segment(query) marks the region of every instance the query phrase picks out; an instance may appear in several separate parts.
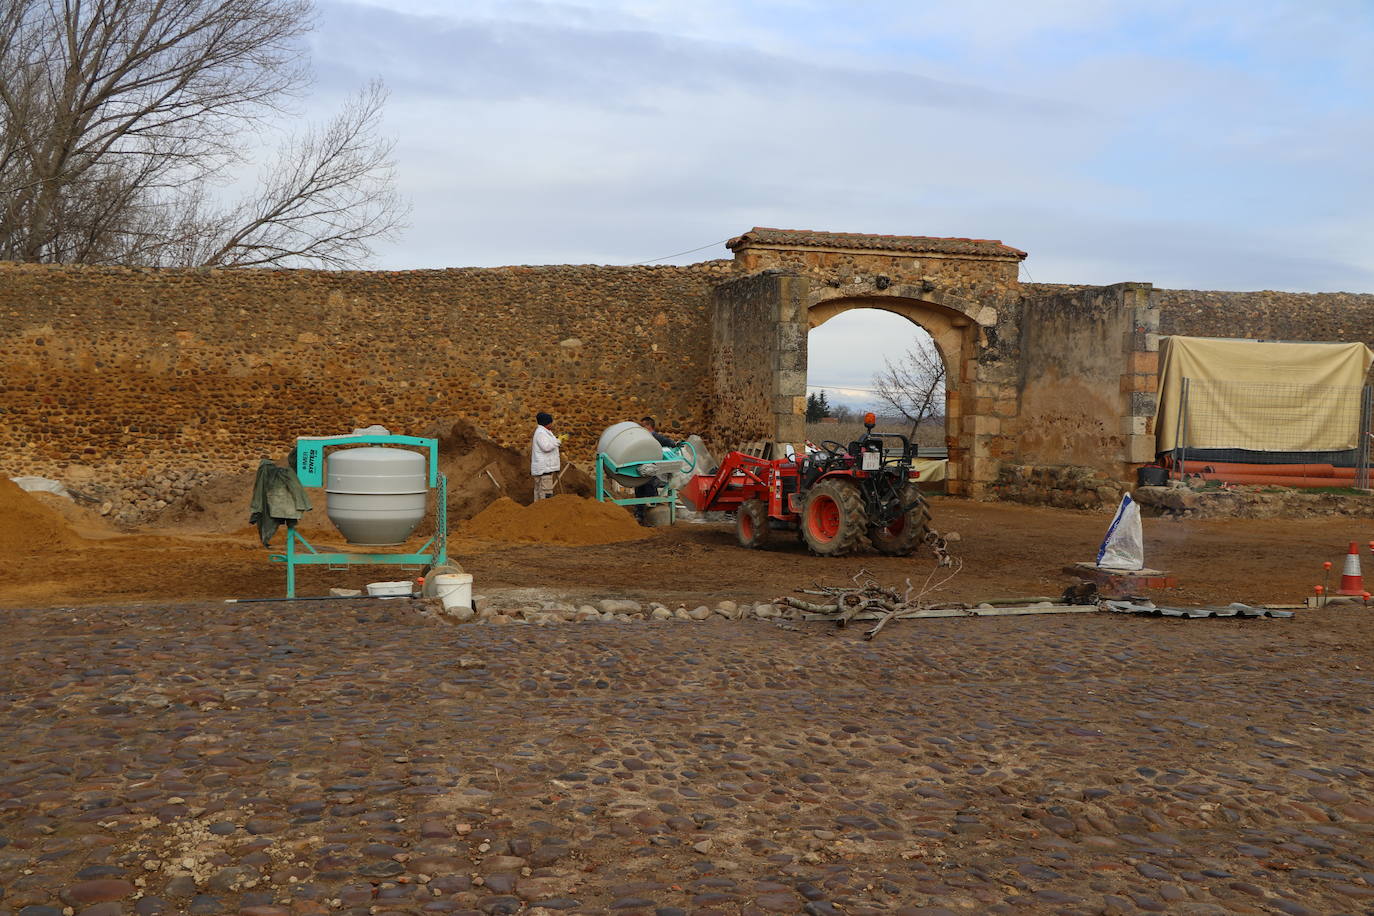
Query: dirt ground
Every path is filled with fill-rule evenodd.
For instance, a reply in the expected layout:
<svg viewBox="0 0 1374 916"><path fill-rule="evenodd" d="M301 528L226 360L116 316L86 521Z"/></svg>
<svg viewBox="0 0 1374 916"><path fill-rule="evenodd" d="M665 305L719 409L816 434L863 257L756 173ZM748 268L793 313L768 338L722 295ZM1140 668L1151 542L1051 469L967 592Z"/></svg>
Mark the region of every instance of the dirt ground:
<svg viewBox="0 0 1374 916"><path fill-rule="evenodd" d="M677 598L766 600L818 582L839 583L865 569L885 584L922 583L936 568L927 553L900 560L867 553L841 559L811 557L790 533L778 532L768 550L748 551L736 546L732 524L681 524L638 541L583 547L516 546L464 537L460 526L450 543L450 555L475 577L476 593L536 586L572 595L650 598L665 601ZM283 596L284 573L257 541L254 528L229 534L139 533L87 530L71 542L49 545L21 558L0 559L0 607L40 607ZM1333 583L1350 540L1366 544L1374 528L1368 519L1330 518L1291 520L1145 520L1147 564L1178 576L1180 588L1160 594L1161 599L1182 604L1301 601L1322 580L1321 562L1334 561ZM1068 564L1092 559L1109 521L1103 514L936 497L932 509L938 529L960 535L950 548L964 565L938 592L940 600L969 600L1026 595L1058 595L1071 581L1061 570ZM300 575L299 594L322 595L332 586L358 587L369 581L417 575L394 568L363 567L340 570L310 569ZM323 528L323 513L317 510L302 529L329 548L342 542Z"/></svg>

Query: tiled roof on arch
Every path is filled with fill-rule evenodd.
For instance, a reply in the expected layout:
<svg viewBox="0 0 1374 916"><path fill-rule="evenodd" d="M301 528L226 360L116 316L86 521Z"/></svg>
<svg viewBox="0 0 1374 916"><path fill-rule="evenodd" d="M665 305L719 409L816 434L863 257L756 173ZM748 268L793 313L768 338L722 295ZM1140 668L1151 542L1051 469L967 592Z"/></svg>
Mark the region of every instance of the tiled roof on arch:
<svg viewBox="0 0 1374 916"><path fill-rule="evenodd" d="M998 240L847 233L756 227L728 241L726 247L732 250L753 245L810 248L832 248L938 254L977 255L992 257L1014 257L1020 260L1028 256L1026 252L1007 245Z"/></svg>

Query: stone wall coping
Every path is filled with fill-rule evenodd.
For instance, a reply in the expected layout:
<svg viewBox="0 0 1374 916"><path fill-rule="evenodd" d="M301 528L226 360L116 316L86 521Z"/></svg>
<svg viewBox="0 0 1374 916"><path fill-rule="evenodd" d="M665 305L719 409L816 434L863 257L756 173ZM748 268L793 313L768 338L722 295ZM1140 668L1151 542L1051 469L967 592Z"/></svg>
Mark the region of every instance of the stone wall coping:
<svg viewBox="0 0 1374 916"><path fill-rule="evenodd" d="M964 256L982 260L1020 261L1027 257L1027 253L996 240L952 237L902 236L874 234L779 229L766 227L756 227L728 241L726 247L737 252L751 248L820 250L835 253L849 253L857 250L869 253L890 253L899 254L926 253L944 256Z"/></svg>

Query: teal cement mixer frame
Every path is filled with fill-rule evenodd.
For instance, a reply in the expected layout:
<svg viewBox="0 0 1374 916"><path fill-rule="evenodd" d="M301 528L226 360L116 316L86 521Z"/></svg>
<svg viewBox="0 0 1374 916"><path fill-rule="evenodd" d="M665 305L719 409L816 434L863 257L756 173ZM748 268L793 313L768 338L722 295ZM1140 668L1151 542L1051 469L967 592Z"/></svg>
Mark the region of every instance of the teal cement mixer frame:
<svg viewBox="0 0 1374 916"><path fill-rule="evenodd" d="M619 498L611 497L606 485L612 475L619 474L630 477L639 477L640 465L682 462L682 472L689 473L695 469L697 461L696 451L690 442L684 441L671 448L664 447L662 458L651 461L637 461L618 466L604 453L598 453L596 463L596 499L601 502L610 502L622 506L658 505L667 504L669 511L669 524L675 524L678 490L664 484L659 496Z"/></svg>
<svg viewBox="0 0 1374 916"><path fill-rule="evenodd" d="M437 566L447 564L447 494L446 477L439 470L438 439L395 435L366 434L331 437L301 437L296 440L296 473L303 487L320 487L324 485L324 450L331 446L381 445L422 447L428 450L428 488L434 492L434 533L416 553L321 552L292 526L287 528L285 553L269 555L271 561L284 563L286 567L286 598L295 598L296 570L298 566L324 565L329 566L376 565Z"/></svg>

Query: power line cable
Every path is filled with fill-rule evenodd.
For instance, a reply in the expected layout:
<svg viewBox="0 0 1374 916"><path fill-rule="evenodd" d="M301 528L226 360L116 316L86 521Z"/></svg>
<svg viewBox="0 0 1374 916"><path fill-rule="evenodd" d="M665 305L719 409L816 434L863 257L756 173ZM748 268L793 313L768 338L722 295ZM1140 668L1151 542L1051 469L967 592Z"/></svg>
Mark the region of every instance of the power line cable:
<svg viewBox="0 0 1374 916"><path fill-rule="evenodd" d="M629 266L638 266L657 262L701 251L721 245L725 244L729 239L722 240L685 251L656 258L636 262L632 262Z"/></svg>

